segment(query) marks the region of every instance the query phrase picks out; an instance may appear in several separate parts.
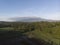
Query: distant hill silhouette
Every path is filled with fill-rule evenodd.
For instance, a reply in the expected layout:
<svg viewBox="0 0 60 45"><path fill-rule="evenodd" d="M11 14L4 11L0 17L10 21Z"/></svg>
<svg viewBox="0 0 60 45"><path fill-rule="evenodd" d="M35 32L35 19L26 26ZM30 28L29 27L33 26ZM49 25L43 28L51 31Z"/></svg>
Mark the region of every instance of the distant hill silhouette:
<svg viewBox="0 0 60 45"><path fill-rule="evenodd" d="M46 21L52 22L53 21L59 21L57 20L53 20L45 19L38 17L17 17L15 18L9 18L12 20L19 22L35 22Z"/></svg>

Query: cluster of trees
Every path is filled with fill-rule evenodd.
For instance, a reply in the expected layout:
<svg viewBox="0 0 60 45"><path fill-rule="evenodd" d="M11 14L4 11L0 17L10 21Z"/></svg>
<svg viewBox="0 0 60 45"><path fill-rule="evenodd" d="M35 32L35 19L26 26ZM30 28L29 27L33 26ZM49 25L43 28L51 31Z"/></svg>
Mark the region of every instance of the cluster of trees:
<svg viewBox="0 0 60 45"><path fill-rule="evenodd" d="M38 30L43 31L45 27L46 28L52 28L58 26L60 26L60 23L58 22L45 22L41 21L43 22L8 22L0 23L0 28L9 27L13 28L15 30L25 30L25 31Z"/></svg>

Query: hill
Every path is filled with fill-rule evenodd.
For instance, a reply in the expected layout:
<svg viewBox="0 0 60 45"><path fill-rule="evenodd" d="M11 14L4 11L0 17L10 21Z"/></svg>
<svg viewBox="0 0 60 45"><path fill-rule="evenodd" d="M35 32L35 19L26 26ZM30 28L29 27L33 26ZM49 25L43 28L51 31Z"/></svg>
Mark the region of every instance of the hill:
<svg viewBox="0 0 60 45"><path fill-rule="evenodd" d="M28 39L30 41L31 37L32 39L43 40L41 42L39 41L40 44L43 43L43 45L59 45L60 44L60 22L46 22L44 21L44 22L43 21L42 22L31 22L31 23L30 22L5 22L5 23L2 23L0 24L0 39L2 39L2 40L4 39L5 41L7 41L7 40L5 40L5 36L7 39L10 40L10 36L12 40L13 38L16 38L18 36L19 38L20 34L22 34L28 37L29 39ZM16 34L15 31L19 31ZM35 43L34 40L32 40ZM24 43L25 43L25 40ZM4 37L2 38L2 37ZM15 42L13 41L13 42ZM45 43L45 42L47 42ZM13 33L12 32L13 32ZM17 39L16 40L17 40ZM18 40L19 41L19 40ZM7 42L6 42L7 43Z"/></svg>
<svg viewBox="0 0 60 45"><path fill-rule="evenodd" d="M54 22L52 21L56 22L58 20L51 20L38 17L16 17L14 18L10 18L10 20L14 20L16 22L38 22L43 21Z"/></svg>

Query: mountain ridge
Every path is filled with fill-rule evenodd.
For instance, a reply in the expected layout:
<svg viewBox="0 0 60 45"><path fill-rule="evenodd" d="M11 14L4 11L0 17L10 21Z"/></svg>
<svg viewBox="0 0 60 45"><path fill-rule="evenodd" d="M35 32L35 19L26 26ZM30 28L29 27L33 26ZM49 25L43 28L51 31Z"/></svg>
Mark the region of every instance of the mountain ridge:
<svg viewBox="0 0 60 45"><path fill-rule="evenodd" d="M38 22L43 21L54 22L60 22L60 20L56 20L46 19L38 17L14 17L12 18L8 18L8 21L0 21L1 22Z"/></svg>
<svg viewBox="0 0 60 45"><path fill-rule="evenodd" d="M44 21L53 22L60 21L60 20L56 20L46 19L38 17L13 17L15 18L10 18L10 19L15 21L18 22L37 22Z"/></svg>

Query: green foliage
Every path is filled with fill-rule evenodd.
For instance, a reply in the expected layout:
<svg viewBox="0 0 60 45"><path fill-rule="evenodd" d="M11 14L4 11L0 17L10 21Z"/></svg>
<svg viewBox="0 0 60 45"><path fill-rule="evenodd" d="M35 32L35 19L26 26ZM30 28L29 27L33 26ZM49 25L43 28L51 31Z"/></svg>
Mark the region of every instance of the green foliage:
<svg viewBox="0 0 60 45"><path fill-rule="evenodd" d="M45 22L41 21L43 22L9 22L1 23L0 26L0 30L10 30L19 31L29 36L30 37L34 37L39 39L43 39L47 42L50 42L51 45L58 45L58 43L60 40L60 22ZM48 45L47 43L46 45ZM8 27L10 28L7 28Z"/></svg>

